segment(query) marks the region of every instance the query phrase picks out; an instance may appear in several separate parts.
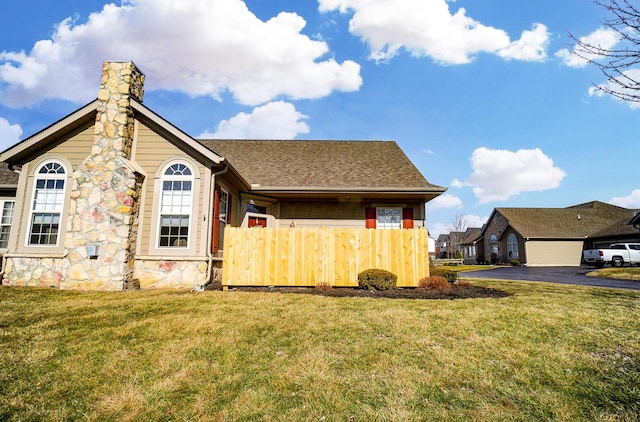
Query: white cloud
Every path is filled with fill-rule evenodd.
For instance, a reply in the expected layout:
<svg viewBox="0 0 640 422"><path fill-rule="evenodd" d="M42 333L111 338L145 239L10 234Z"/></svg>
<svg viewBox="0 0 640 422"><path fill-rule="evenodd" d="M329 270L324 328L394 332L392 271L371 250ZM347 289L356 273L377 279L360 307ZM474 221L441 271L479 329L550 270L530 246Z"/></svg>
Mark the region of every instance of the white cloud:
<svg viewBox="0 0 640 422"><path fill-rule="evenodd" d="M450 232L451 231L447 229L448 225L444 223L438 222L434 222L433 224L429 223L429 226L428 231L430 236L436 239L442 234L446 234Z"/></svg>
<svg viewBox="0 0 640 422"><path fill-rule="evenodd" d="M428 211L434 211L439 209L454 208L459 207L463 204L460 198L456 196L451 194L445 193L435 198L427 203L427 207Z"/></svg>
<svg viewBox="0 0 640 422"><path fill-rule="evenodd" d="M308 125L302 121L306 116L296 110L292 104L281 101L277 101L255 108L251 114L244 113L240 113L228 120L224 120L219 123L215 132L206 132L200 135L199 138L228 139L279 139L286 140L295 138L299 133L308 133L310 129Z"/></svg>
<svg viewBox="0 0 640 422"><path fill-rule="evenodd" d="M465 187L465 183L457 179L453 179L451 183L451 186L458 188L460 188Z"/></svg>
<svg viewBox="0 0 640 422"><path fill-rule="evenodd" d="M536 23L532 31L524 31L520 40L512 42L509 36L504 30L485 25L467 16L465 8L460 8L454 13L450 12L448 0L409 0L383 1L359 0L319 0L319 8L322 13L337 10L342 13L353 12L353 16L350 22L350 31L364 40L371 49L370 58L379 61L386 61L394 57L402 47L417 57L428 56L441 63L450 65L469 63L475 55L482 52L496 54L508 59L527 60L543 60L546 56L545 50L549 36L544 25Z"/></svg>
<svg viewBox="0 0 640 422"><path fill-rule="evenodd" d="M429 226L428 230L430 236L437 239L439 235L444 234L449 234L452 230L452 223L432 222L434 223L429 222L428 225ZM480 228L488 221L488 216L481 217L474 215L465 215L467 214L461 216L463 217L467 228Z"/></svg>
<svg viewBox="0 0 640 422"><path fill-rule="evenodd" d="M47 98L84 102L96 96L100 65L104 61L133 60L148 77L147 89L178 90L194 96L202 95L217 98L228 89L241 104L256 105L270 101L279 96L295 99L310 99L323 97L334 91L355 91L361 87L360 65L350 60L340 63L328 56L329 50L325 42L312 39L300 33L307 22L295 13L281 13L265 22L258 19L241 0L180 1L168 0L123 0L122 5L108 4L99 12L91 14L86 23L79 24L69 18L57 25L50 39L38 41L29 52L0 52L0 102L15 107L26 106Z"/></svg>
<svg viewBox="0 0 640 422"><path fill-rule="evenodd" d="M622 95L628 95L629 98L633 97L637 97L638 93L636 89L625 89L613 79L606 82L595 87L590 87L588 91L589 95L592 96L602 97L606 95L611 96L605 90L616 92ZM618 78L620 80L625 84L633 86L640 80L640 68L635 68L624 71ZM626 101L631 109L636 109L640 108L640 102ZM616 100L620 101L620 99L612 96Z"/></svg>
<svg viewBox="0 0 640 422"><path fill-rule="evenodd" d="M481 147L474 151L471 158L472 174L463 182L459 182L461 186L471 186L480 203L486 203L494 201L503 201L522 192L533 191L543 191L558 187L561 181L567 174L559 168L554 166L553 161L538 148L518 151L496 150Z"/></svg>
<svg viewBox="0 0 640 422"><path fill-rule="evenodd" d="M533 29L529 31L523 31L522 35L520 39L511 43L509 46L498 51L498 55L506 59L510 59L526 61L540 61L546 59L546 51L549 41L549 34L545 25L539 23L534 25Z"/></svg>
<svg viewBox="0 0 640 422"><path fill-rule="evenodd" d="M614 30L601 27L589 35L578 38L581 42L588 45L597 46L605 50L608 50L615 46L620 40L620 35ZM589 62L589 60L594 60L599 57L596 55L590 55L585 52L579 52L583 57L578 56L575 49L571 51L567 49L562 49L555 53L555 56L561 59L564 64L570 67L577 68L584 68Z"/></svg>
<svg viewBox="0 0 640 422"><path fill-rule="evenodd" d="M0 151L4 150L19 142L21 136L23 132L22 128L17 124L11 124L4 118L0 117Z"/></svg>
<svg viewBox="0 0 640 422"><path fill-rule="evenodd" d="M471 215L465 215L465 218L468 225L468 227L481 228L487 221L489 217L490 216L479 217L481 216Z"/></svg>
<svg viewBox="0 0 640 422"><path fill-rule="evenodd" d="M626 208L636 209L640 208L640 189L634 189L629 195L617 197L612 198L609 202L611 204Z"/></svg>

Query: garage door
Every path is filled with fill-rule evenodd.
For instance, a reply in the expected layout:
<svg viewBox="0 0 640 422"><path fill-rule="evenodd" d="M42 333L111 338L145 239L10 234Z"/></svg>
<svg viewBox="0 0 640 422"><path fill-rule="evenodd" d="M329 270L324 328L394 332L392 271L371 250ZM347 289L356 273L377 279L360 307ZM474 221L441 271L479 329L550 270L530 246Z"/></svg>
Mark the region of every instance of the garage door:
<svg viewBox="0 0 640 422"><path fill-rule="evenodd" d="M583 246L583 241L527 241L525 244L527 261L526 266L579 266L581 262Z"/></svg>

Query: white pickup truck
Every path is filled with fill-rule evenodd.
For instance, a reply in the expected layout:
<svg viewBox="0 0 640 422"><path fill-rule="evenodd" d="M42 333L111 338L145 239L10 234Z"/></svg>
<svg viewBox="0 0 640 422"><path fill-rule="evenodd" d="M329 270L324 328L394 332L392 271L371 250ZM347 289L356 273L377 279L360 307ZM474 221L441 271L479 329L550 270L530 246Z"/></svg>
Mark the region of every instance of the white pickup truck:
<svg viewBox="0 0 640 422"><path fill-rule="evenodd" d="M596 267L601 268L608 263L613 267L621 267L626 264L635 265L640 265L640 243L616 243L610 245L609 249L592 249L583 251L583 257L585 262Z"/></svg>

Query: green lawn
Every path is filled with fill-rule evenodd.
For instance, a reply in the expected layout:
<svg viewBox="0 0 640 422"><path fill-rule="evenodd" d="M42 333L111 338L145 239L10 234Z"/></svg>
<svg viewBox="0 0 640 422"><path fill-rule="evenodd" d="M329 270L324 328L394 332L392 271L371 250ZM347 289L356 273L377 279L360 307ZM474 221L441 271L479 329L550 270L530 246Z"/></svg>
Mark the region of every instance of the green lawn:
<svg viewBox="0 0 640 422"><path fill-rule="evenodd" d="M0 288L0 420L91 420L321 421L390 421L465 420L495 421L530 420L588 421L636 421L640 415L640 292L538 283L483 281L475 284L507 290L513 295L502 299L410 300L339 298L272 292L209 291L197 293L157 291L118 293L85 293L29 288Z"/></svg>
<svg viewBox="0 0 640 422"><path fill-rule="evenodd" d="M626 267L620 268L605 268L592 271L586 275L593 277L608 278L626 280L640 281L640 268Z"/></svg>

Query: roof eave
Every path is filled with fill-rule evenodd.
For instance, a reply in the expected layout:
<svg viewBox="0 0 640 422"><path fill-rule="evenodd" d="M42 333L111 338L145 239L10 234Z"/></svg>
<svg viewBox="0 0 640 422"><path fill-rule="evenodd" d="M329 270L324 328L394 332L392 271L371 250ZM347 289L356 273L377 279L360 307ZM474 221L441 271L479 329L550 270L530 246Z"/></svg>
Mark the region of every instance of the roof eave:
<svg viewBox="0 0 640 422"><path fill-rule="evenodd" d="M47 127L5 150L0 153L0 162L14 163L19 161L21 157L30 155L40 149L43 144L47 144L55 139L57 133L79 120L83 120L96 112L98 100L94 100Z"/></svg>
<svg viewBox="0 0 640 422"><path fill-rule="evenodd" d="M224 162L225 158L207 148L195 139L169 122L165 119L141 103L132 99L131 103L133 110L138 112L145 116L162 129L169 134L183 142L191 148L212 161L216 164L220 164Z"/></svg>
<svg viewBox="0 0 640 422"><path fill-rule="evenodd" d="M367 193L375 192L378 193L401 193L424 194L440 194L446 191L446 188L436 187L426 189L423 187L410 188L402 187L337 187L315 186L264 186L252 184L250 188L254 191L268 191L293 193L298 192L302 193L317 192L324 192Z"/></svg>
<svg viewBox="0 0 640 422"><path fill-rule="evenodd" d="M589 238L589 236L523 236L524 239L528 241L531 240L584 240Z"/></svg>

